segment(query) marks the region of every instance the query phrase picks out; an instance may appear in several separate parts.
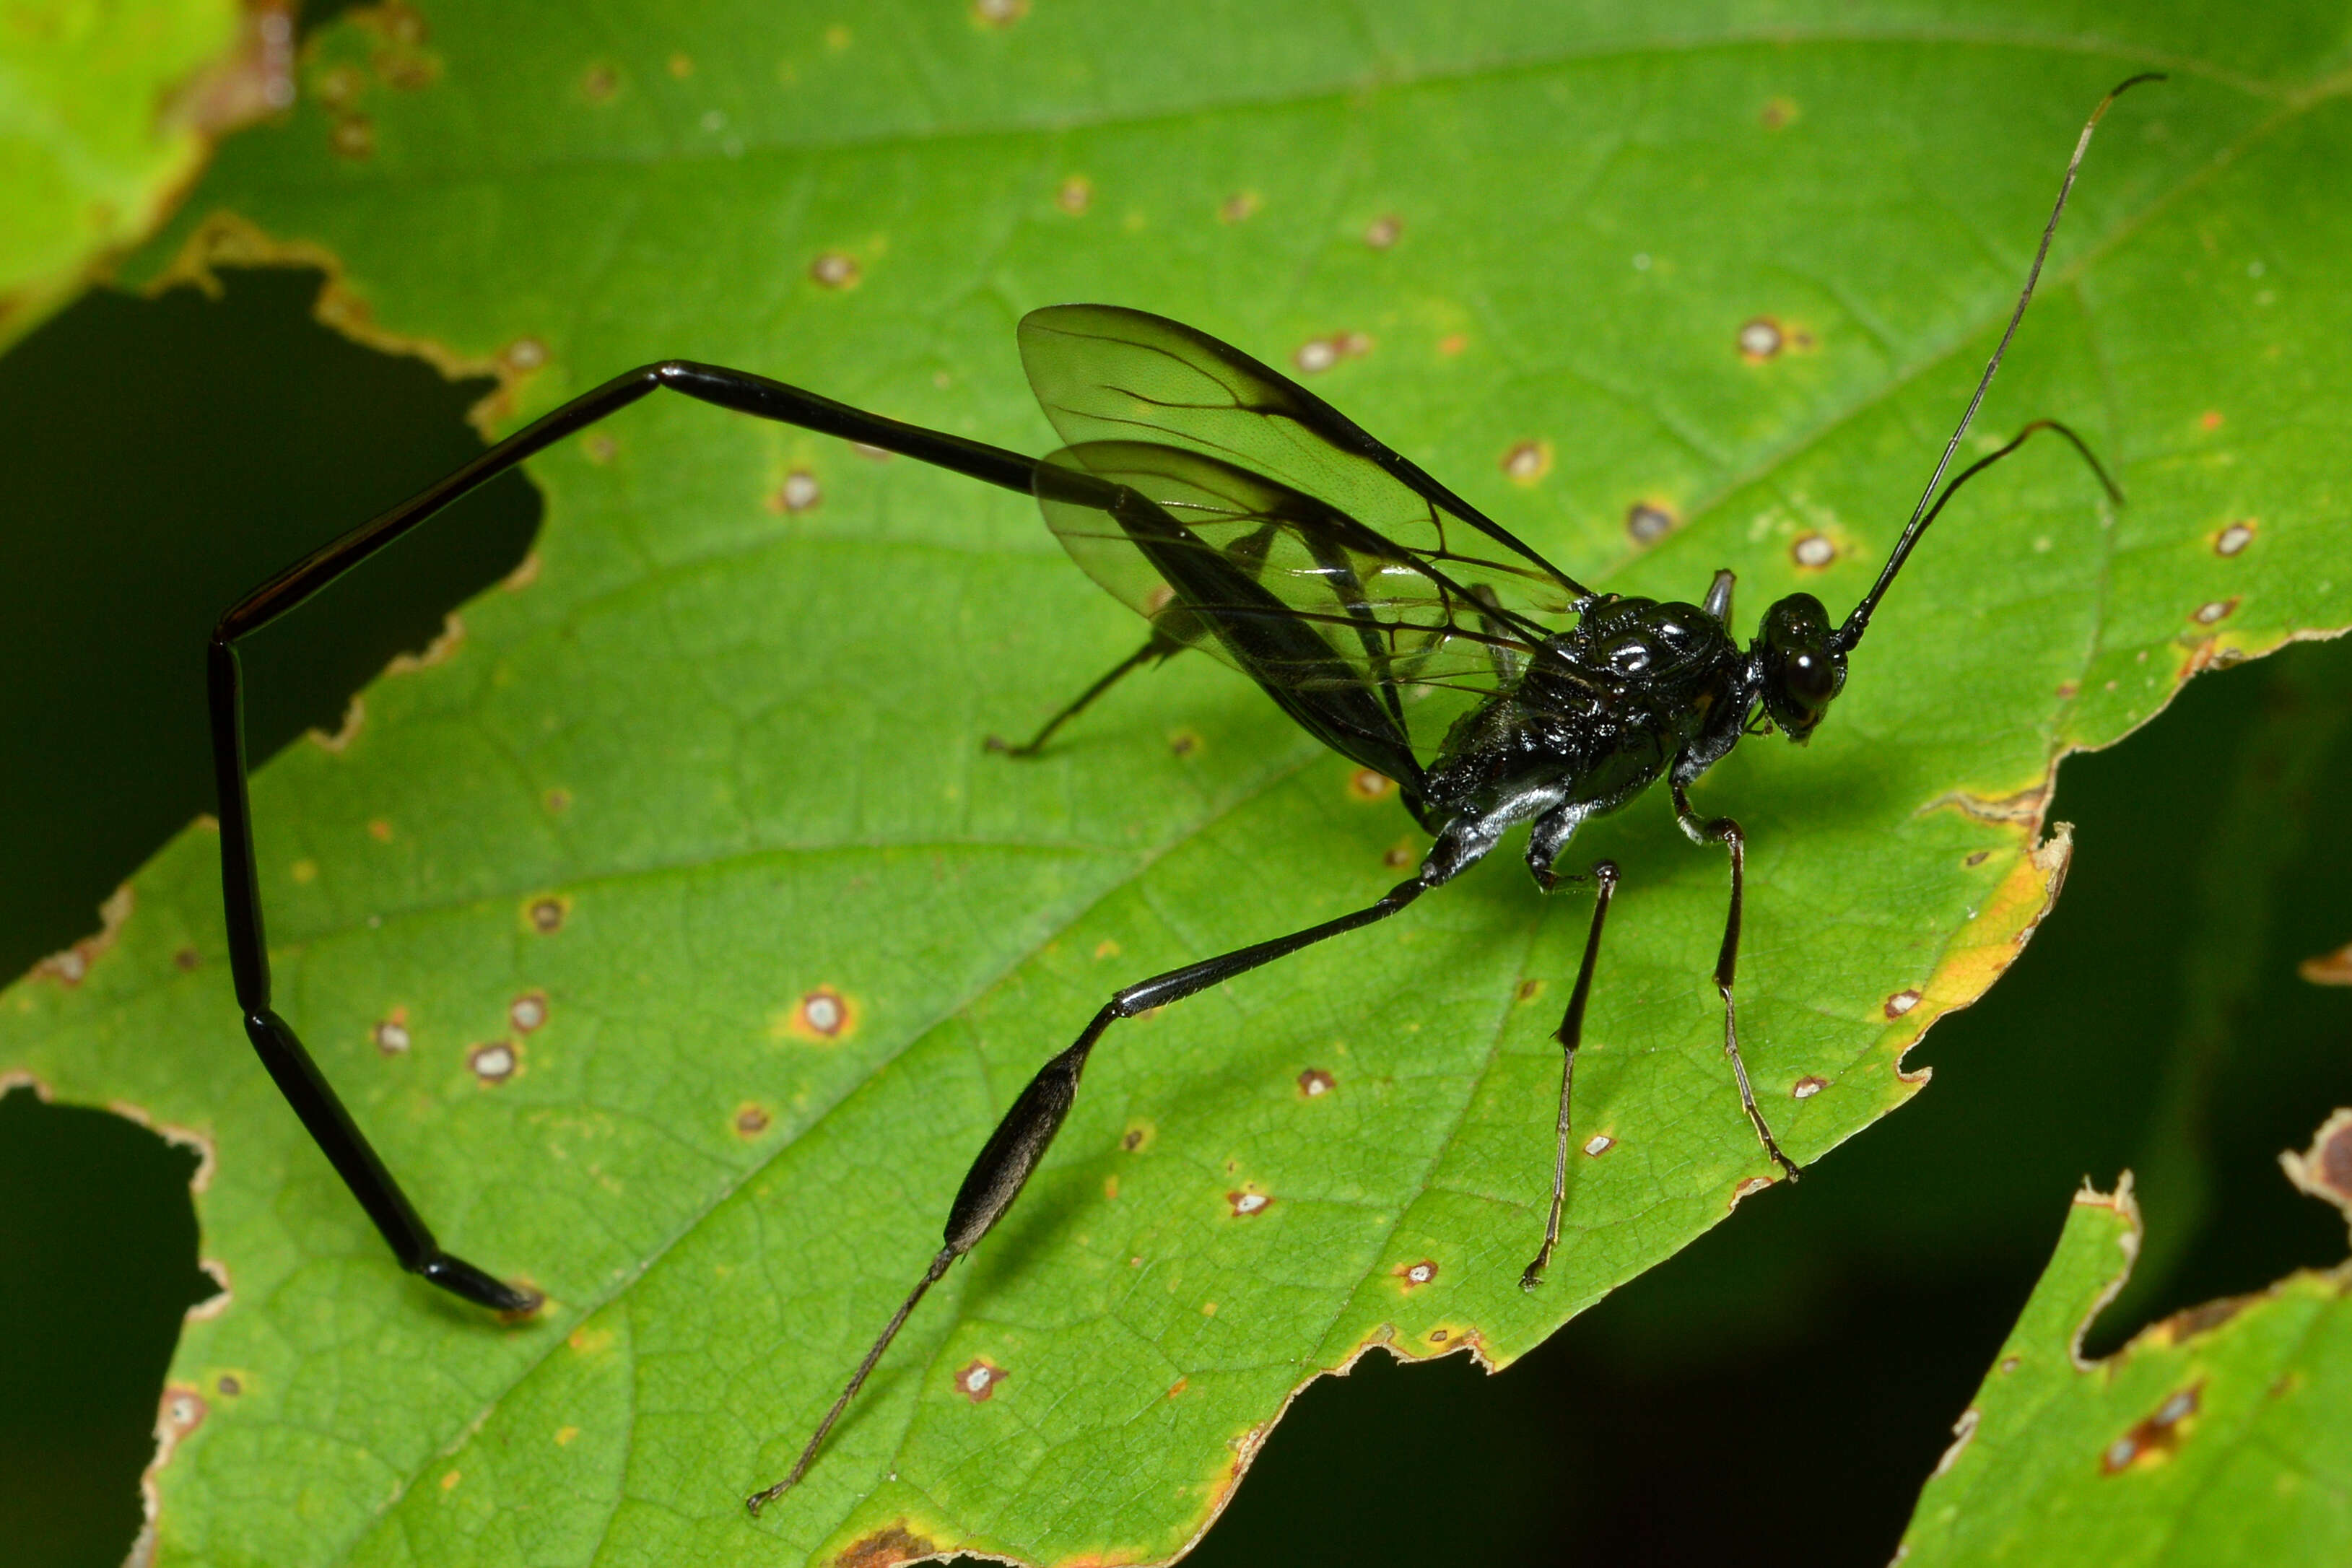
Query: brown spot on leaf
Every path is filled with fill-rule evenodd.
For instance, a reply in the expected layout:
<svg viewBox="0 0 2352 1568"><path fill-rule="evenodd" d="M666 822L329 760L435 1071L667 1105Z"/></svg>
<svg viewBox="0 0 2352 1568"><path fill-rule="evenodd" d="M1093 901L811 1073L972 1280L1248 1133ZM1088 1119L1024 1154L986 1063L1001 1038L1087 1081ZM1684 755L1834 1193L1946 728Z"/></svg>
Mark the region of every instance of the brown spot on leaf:
<svg viewBox="0 0 2352 1568"><path fill-rule="evenodd" d="M1072 175L1063 181L1057 190L1055 197L1056 205L1063 211L1072 216L1081 216L1089 209L1093 197L1093 187L1089 180L1080 175Z"/></svg>
<svg viewBox="0 0 2352 1568"><path fill-rule="evenodd" d="M2241 602L2240 597L2233 596L2226 600L2210 601L2200 605L2192 614L2191 619L2200 625L2208 626L2217 624L2233 613Z"/></svg>
<svg viewBox="0 0 2352 1568"><path fill-rule="evenodd" d="M216 1391L226 1398L236 1398L243 1391L243 1384L239 1376L234 1373L223 1373L217 1379L215 1384Z"/></svg>
<svg viewBox="0 0 2352 1568"><path fill-rule="evenodd" d="M529 930L540 934L552 934L562 930L566 922L571 906L570 898L561 895L545 895L529 901L524 907L524 920Z"/></svg>
<svg viewBox="0 0 2352 1568"><path fill-rule="evenodd" d="M201 957L197 950L192 946L183 946L174 952L173 961L175 967L184 973L192 972L200 966Z"/></svg>
<svg viewBox="0 0 2352 1568"><path fill-rule="evenodd" d="M482 1085L494 1087L510 1079L520 1068L520 1050L511 1041L499 1040L478 1045L469 1051L467 1058L468 1066Z"/></svg>
<svg viewBox="0 0 2352 1568"><path fill-rule="evenodd" d="M1349 794L1359 800L1378 801L1387 799L1395 790L1395 782L1371 769L1357 769L1349 774L1347 786Z"/></svg>
<svg viewBox="0 0 2352 1568"><path fill-rule="evenodd" d="M1234 1216L1239 1218L1254 1216L1265 1211L1273 1200L1264 1193L1244 1189L1227 1193L1226 1197Z"/></svg>
<svg viewBox="0 0 2352 1568"><path fill-rule="evenodd" d="M813 510L822 501L824 492L820 483L812 472L804 468L794 468L787 474L782 482L766 503L770 510L782 514L796 514Z"/></svg>
<svg viewBox="0 0 2352 1568"><path fill-rule="evenodd" d="M1385 215L1372 220L1363 231L1362 239L1365 245L1376 250L1385 250L1394 246L1402 236L1402 219L1392 215Z"/></svg>
<svg viewBox="0 0 2352 1568"><path fill-rule="evenodd" d="M1625 524L1628 534L1635 544L1645 546L1656 542L1673 531L1676 522L1675 514L1662 504L1650 500L1635 502L1628 510Z"/></svg>
<svg viewBox="0 0 2352 1568"><path fill-rule="evenodd" d="M858 1021L858 1011L851 999L829 985L819 984L803 995L781 1023L781 1034L816 1043L831 1043L854 1034Z"/></svg>
<svg viewBox="0 0 2352 1568"><path fill-rule="evenodd" d="M1201 739L1197 733L1189 730L1181 730L1170 735L1169 743L1171 753L1180 758L1190 756L1201 747Z"/></svg>
<svg viewBox="0 0 2352 1568"><path fill-rule="evenodd" d="M1835 543L1827 536L1818 531L1810 531L1798 536L1791 543L1790 555L1796 565L1801 570L1815 571L1825 569L1835 562L1838 552Z"/></svg>
<svg viewBox="0 0 2352 1568"><path fill-rule="evenodd" d="M618 90L619 78L616 69L608 64L597 63L590 66L583 74L581 84L582 95L593 103L604 103L611 100Z"/></svg>
<svg viewBox="0 0 2352 1568"><path fill-rule="evenodd" d="M518 996L509 1005L509 1021L519 1033L529 1034L544 1026L549 1016L548 999L543 992L534 990Z"/></svg>
<svg viewBox="0 0 2352 1568"><path fill-rule="evenodd" d="M1440 356L1450 357L1458 355L1466 350L1468 341L1465 334L1456 332L1448 334L1438 341L1436 348Z"/></svg>
<svg viewBox="0 0 2352 1568"><path fill-rule="evenodd" d="M1298 1091L1303 1098L1313 1099L1327 1095L1336 1088L1336 1080L1330 1073L1322 1069L1310 1068L1301 1072L1297 1077Z"/></svg>
<svg viewBox="0 0 2352 1568"><path fill-rule="evenodd" d="M986 1401L992 1397L997 1384L1010 1374L983 1358L977 1358L956 1373L955 1380L958 1390L971 1402L976 1405Z"/></svg>
<svg viewBox="0 0 2352 1568"><path fill-rule="evenodd" d="M1139 1152L1148 1149L1156 1139L1156 1127L1151 1121L1138 1120L1129 1123L1119 1140L1119 1147L1127 1152Z"/></svg>
<svg viewBox="0 0 2352 1568"><path fill-rule="evenodd" d="M828 251L820 254L811 262L808 275L818 286L833 289L845 289L855 287L860 281L861 270L856 259L843 252Z"/></svg>
<svg viewBox="0 0 2352 1568"><path fill-rule="evenodd" d="M1423 1259L1408 1265L1402 1265L1392 1271L1402 1281L1403 1289L1409 1291L1432 1282L1437 1276L1439 1269L1435 1260Z"/></svg>
<svg viewBox="0 0 2352 1568"><path fill-rule="evenodd" d="M1809 1099L1816 1095L1827 1087L1827 1080L1817 1076L1809 1076L1799 1079L1791 1088L1791 1097L1799 1100Z"/></svg>
<svg viewBox="0 0 2352 1568"><path fill-rule="evenodd" d="M1964 865L1971 868L1980 866L1990 858L1991 852L1988 850L1980 850L1970 853L1964 860Z"/></svg>
<svg viewBox="0 0 2352 1568"><path fill-rule="evenodd" d="M1515 989L1515 1000L1521 1004L1531 1002L1540 996L1546 988L1546 984L1541 978L1524 978Z"/></svg>
<svg viewBox="0 0 2352 1568"><path fill-rule="evenodd" d="M2101 1456L2101 1473L2112 1476L2128 1468L2153 1467L2169 1458L2191 1428L2200 1407L2202 1382L2170 1394L2157 1410L2107 1447Z"/></svg>
<svg viewBox="0 0 2352 1568"><path fill-rule="evenodd" d="M1030 0L972 0L971 14L975 21L984 26L1002 29L1013 26L1028 14Z"/></svg>
<svg viewBox="0 0 2352 1568"><path fill-rule="evenodd" d="M1582 1145L1582 1152L1588 1156L1597 1158L1604 1154L1616 1145L1616 1139L1605 1133L1596 1133Z"/></svg>
<svg viewBox="0 0 2352 1568"><path fill-rule="evenodd" d="M737 1110L733 1121L734 1130L739 1136L748 1139L755 1138L765 1132L772 1123L770 1113L758 1104L747 1103Z"/></svg>
<svg viewBox="0 0 2352 1568"><path fill-rule="evenodd" d="M1775 96L1767 101L1759 114L1759 121L1767 130L1777 131L1784 128L1799 117L1799 108L1793 100L1784 96Z"/></svg>
<svg viewBox="0 0 2352 1568"><path fill-rule="evenodd" d="M928 1556L939 1556L939 1542L907 1530L904 1521L850 1542L833 1563L833 1568L898 1568L898 1563L909 1563Z"/></svg>
<svg viewBox="0 0 2352 1568"><path fill-rule="evenodd" d="M1401 844L1392 847L1382 855L1383 865L1391 869L1404 869L1413 863L1416 852L1411 844Z"/></svg>
<svg viewBox="0 0 2352 1568"><path fill-rule="evenodd" d="M1735 1208L1740 1201L1769 1187L1774 1183L1770 1177L1754 1176L1746 1179L1738 1184L1727 1204L1727 1209Z"/></svg>
<svg viewBox="0 0 2352 1568"><path fill-rule="evenodd" d="M1547 476L1553 467L1553 453L1549 442L1524 439L1509 447L1500 460L1499 466L1507 478L1521 486L1532 486Z"/></svg>
<svg viewBox="0 0 2352 1568"><path fill-rule="evenodd" d="M2220 531L2214 539L2213 548L2217 553L2225 557L2234 556L2243 551L2252 541L2259 526L2257 521L2250 518L2233 521Z"/></svg>
<svg viewBox="0 0 2352 1568"><path fill-rule="evenodd" d="M1887 998L1883 1008L1885 1016L1890 1020L1901 1017L1915 1008L1922 998L1922 994L1916 987L1895 993Z"/></svg>
<svg viewBox="0 0 2352 1568"><path fill-rule="evenodd" d="M1749 320L1739 328L1737 340L1738 351L1742 358L1751 363L1762 363L1776 356L1781 352L1785 342L1785 334L1780 323L1769 316L1759 316Z"/></svg>
<svg viewBox="0 0 2352 1568"><path fill-rule="evenodd" d="M1263 205L1262 196L1252 191L1242 191L1230 196L1218 207L1217 216L1221 223L1233 224L1245 221L1255 214Z"/></svg>
<svg viewBox="0 0 2352 1568"><path fill-rule="evenodd" d="M2224 416L2219 410L2207 410L2200 416L2199 424L2202 429L2210 432L2220 428L2224 423Z"/></svg>
<svg viewBox="0 0 2352 1568"><path fill-rule="evenodd" d="M340 157L352 162L371 158L375 149L374 127L370 116L355 113L349 113L336 117L330 130L330 149Z"/></svg>
<svg viewBox="0 0 2352 1568"><path fill-rule="evenodd" d="M381 1054L387 1056L395 1056L407 1052L413 1042L404 1006L394 1006L385 1017L378 1022L372 1032L373 1042Z"/></svg>
<svg viewBox="0 0 2352 1568"><path fill-rule="evenodd" d="M1303 374L1313 374L1327 371L1344 360L1362 357L1372 351L1375 342L1369 334L1350 330L1322 338L1310 339L1295 351L1292 357L1295 367Z"/></svg>

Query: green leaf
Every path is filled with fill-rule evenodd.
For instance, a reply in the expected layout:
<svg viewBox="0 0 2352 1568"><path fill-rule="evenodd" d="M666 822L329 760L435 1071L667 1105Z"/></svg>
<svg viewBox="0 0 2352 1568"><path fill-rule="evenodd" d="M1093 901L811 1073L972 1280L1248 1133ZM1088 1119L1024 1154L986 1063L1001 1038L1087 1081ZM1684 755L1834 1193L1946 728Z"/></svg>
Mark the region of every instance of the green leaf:
<svg viewBox="0 0 2352 1568"><path fill-rule="evenodd" d="M1922 1495L1904 1542L1906 1564L2001 1563L2273 1563L2341 1560L2352 1545L2352 1450L2341 1415L2352 1392L2352 1314L2347 1269L2300 1271L2257 1294L2210 1302L2153 1325L2105 1360L2083 1361L2080 1343L2092 1321L2121 1290L2140 1247L2140 1224L2127 1173L2115 1194L2079 1194L2053 1260ZM2336 1111L2305 1154L2283 1157L2296 1184L2352 1212L2352 1112Z"/></svg>
<svg viewBox="0 0 2352 1568"><path fill-rule="evenodd" d="M12 0L0 9L0 349L16 341L77 293L98 267L149 237L195 178L220 131L284 104L290 24L283 10L257 6L251 26L241 26L236 0Z"/></svg>
<svg viewBox="0 0 2352 1568"><path fill-rule="evenodd" d="M1407 821L1227 669L1190 658L1126 683L1036 763L988 756L1138 645L1141 625L1074 571L1018 499L706 408L649 403L534 461L549 516L532 566L368 693L343 734L277 759L255 784L279 1001L449 1247L549 1290L544 1321L500 1328L403 1279L250 1058L226 986L211 834L188 833L140 874L106 931L0 997L0 1069L188 1131L212 1154L199 1214L230 1294L187 1330L175 1363L153 1541L160 1562L887 1561L961 1546L1034 1562L1164 1559L1211 1521L1293 1389L1371 1348L1505 1362L1723 1216L1769 1170L1737 1107L1710 982L1726 872L1647 799L1571 847L1625 866L1578 1077L1577 1132L1564 1249L1541 1293L1517 1289L1549 1194L1559 1019L1590 905L1537 895L1509 852L1397 920L1111 1032L1054 1152L1010 1218L932 1293L803 1487L752 1524L739 1500L778 1476L935 1246L949 1197L998 1112L1118 984L1363 906L1419 848ZM2111 115L1974 449L2046 413L2075 422L2133 494L2115 514L2066 452L2041 445L1973 485L1890 595L1837 711L1806 752L1752 742L1699 787L1751 834L1741 1005L1750 1068L1783 1144L1811 1161L1916 1093L1901 1053L2015 956L2065 859L2039 820L2056 759L2145 720L2193 670L2352 620L2334 442L2348 220L2325 172L2345 154L2341 40L2295 17L1926 22L1902 7L1605 32L1540 7L1462 16L1274 5L1170 20L1142 45L1111 14L1050 6L1001 26L945 8L853 22L773 7L599 26L460 6L372 12L320 37L288 123L233 141L152 268L193 277L223 261L317 260L336 269L326 313L361 337L504 377L500 426L668 353L750 367L882 412L1033 451L1051 441L1019 378L1011 327L1033 305L1102 297L1187 319L1278 364L1315 342L1351 349L1314 386L1581 577L1682 598L1735 567L1742 618L1800 586L1843 610L1866 587L2000 329L2083 115L2110 84L2157 58L2176 73ZM1743 357L1743 328L1769 318L1780 352ZM836 1034L807 1027L820 993L847 1009Z"/></svg>

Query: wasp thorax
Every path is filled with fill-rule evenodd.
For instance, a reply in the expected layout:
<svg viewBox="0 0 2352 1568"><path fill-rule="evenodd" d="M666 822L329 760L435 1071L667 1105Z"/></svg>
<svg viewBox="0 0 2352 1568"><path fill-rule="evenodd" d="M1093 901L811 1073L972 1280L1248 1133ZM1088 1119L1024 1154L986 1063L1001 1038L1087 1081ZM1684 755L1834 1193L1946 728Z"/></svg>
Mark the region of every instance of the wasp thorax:
<svg viewBox="0 0 2352 1568"><path fill-rule="evenodd" d="M1842 687L1846 674L1846 656L1832 647L1832 631L1824 605L1810 594L1796 594L1780 600L1768 610L1751 654L1760 668L1762 696L1769 716L1794 742L1805 742Z"/></svg>

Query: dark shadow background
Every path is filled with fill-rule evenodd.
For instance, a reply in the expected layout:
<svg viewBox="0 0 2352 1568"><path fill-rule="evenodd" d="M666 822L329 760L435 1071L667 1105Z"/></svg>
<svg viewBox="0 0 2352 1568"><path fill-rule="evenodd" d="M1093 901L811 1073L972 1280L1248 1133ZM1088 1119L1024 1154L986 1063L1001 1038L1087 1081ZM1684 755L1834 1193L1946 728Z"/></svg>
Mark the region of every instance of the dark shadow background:
<svg viewBox="0 0 2352 1568"><path fill-rule="evenodd" d="M2066 893L2017 967L1978 1008L1940 1024L1919 1053L1937 1076L1920 1100L1769 1194L1492 1380L1458 1358L1408 1370L1378 1356L1302 1395L1192 1563L1370 1564L1494 1558L1533 1563L1884 1564L1917 1491L2039 1273L2079 1182L2141 1171L2154 1266L2099 1326L2102 1345L2161 1313L2345 1256L2336 1216L2289 1189L2274 1161L2352 1096L2352 994L2298 980L2296 963L2352 939L2352 642L2309 646L2195 681L2160 720L2111 752L2066 763L2054 815L2078 826ZM0 360L0 426L16 437L0 470L0 619L10 630L0 730L14 742L0 780L0 973L12 975L95 929L97 903L212 799L204 730L202 646L214 616L259 578L478 451L463 412L488 385L450 385L423 363L365 352L310 321L316 273L226 273L225 297L92 295ZM131 1542L161 1383L184 1309L205 1295L184 1154L121 1119L13 1094L0 1100L0 1552L20 1568L113 1568ZM536 491L514 475L399 547L250 658L254 754L339 721L349 693L522 558L540 515Z"/></svg>

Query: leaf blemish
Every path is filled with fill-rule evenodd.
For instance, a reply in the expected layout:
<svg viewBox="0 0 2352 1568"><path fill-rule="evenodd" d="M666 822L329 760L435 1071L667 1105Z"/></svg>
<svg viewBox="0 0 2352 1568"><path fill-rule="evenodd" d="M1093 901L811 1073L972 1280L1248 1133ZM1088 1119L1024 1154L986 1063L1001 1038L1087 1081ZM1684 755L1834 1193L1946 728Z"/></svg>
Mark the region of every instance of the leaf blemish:
<svg viewBox="0 0 2352 1568"><path fill-rule="evenodd" d="M1808 531L1799 536L1790 546L1791 558L1799 568L1810 571L1821 571L1836 562L1838 552L1835 543L1826 536L1817 531Z"/></svg>
<svg viewBox="0 0 2352 1568"><path fill-rule="evenodd" d="M1734 1208L1744 1199L1774 1184L1772 1177L1754 1176L1744 1180L1736 1186L1727 1204L1727 1209Z"/></svg>
<svg viewBox="0 0 2352 1568"><path fill-rule="evenodd" d="M547 895L530 900L524 905L523 913L527 929L541 934L552 934L562 930L566 921L571 905L570 898L560 895Z"/></svg>
<svg viewBox="0 0 2352 1568"><path fill-rule="evenodd" d="M2169 1458L2188 1432L2190 1420L2199 1411L2202 1383L2171 1394L2155 1412L2107 1447L2101 1457L2101 1473L2110 1476L2134 1467L2147 1468Z"/></svg>
<svg viewBox="0 0 2352 1568"><path fill-rule="evenodd" d="M848 997L830 985L820 984L803 994L781 1024L781 1034L816 1043L833 1043L854 1033L857 1018L856 1009Z"/></svg>
<svg viewBox="0 0 2352 1568"><path fill-rule="evenodd" d="M956 1373L956 1386L971 1403L977 1405L991 1399L996 1384L1010 1374L982 1358L973 1361Z"/></svg>
<svg viewBox="0 0 2352 1568"><path fill-rule="evenodd" d="M413 1043L404 1006L395 1006L385 1017L378 1022L372 1032L373 1041L379 1052L387 1057L396 1056L407 1051Z"/></svg>
<svg viewBox="0 0 2352 1568"><path fill-rule="evenodd" d="M549 1016L548 999L543 992L532 991L518 996L509 1004L509 1021L519 1033L529 1034L544 1026Z"/></svg>
<svg viewBox="0 0 2352 1568"><path fill-rule="evenodd" d="M1369 769L1358 769L1351 773L1348 781L1348 792L1356 799L1368 802L1376 802L1387 799L1395 790L1395 783L1384 775Z"/></svg>
<svg viewBox="0 0 2352 1568"><path fill-rule="evenodd" d="M1368 247L1375 250L1385 250L1394 246L1402 236L1402 219L1392 215L1385 215L1371 221L1363 231L1362 241Z"/></svg>
<svg viewBox="0 0 2352 1568"><path fill-rule="evenodd" d="M1302 374L1314 374L1328 370L1343 360L1360 358L1370 353L1375 342L1369 334L1351 331L1309 340L1293 353L1293 363Z"/></svg>
<svg viewBox="0 0 2352 1568"><path fill-rule="evenodd" d="M807 468L794 468L789 472L776 492L771 497L768 504L771 510L787 514L795 514L814 510L823 500L822 485Z"/></svg>
<svg viewBox="0 0 2352 1568"><path fill-rule="evenodd" d="M1269 1196L1260 1192L1244 1189L1227 1193L1226 1198L1234 1216L1239 1218L1254 1216L1265 1211L1272 1202Z"/></svg>
<svg viewBox="0 0 2352 1568"><path fill-rule="evenodd" d="M1438 1266L1433 1260L1424 1259L1406 1266L1402 1266L1394 1271L1402 1282L1402 1289L1409 1291L1432 1282L1438 1275Z"/></svg>
<svg viewBox="0 0 2352 1568"><path fill-rule="evenodd" d="M766 1131L772 1122L770 1114L763 1107L751 1103L747 1103L739 1109L733 1120L733 1127L738 1135L746 1139L755 1138Z"/></svg>
<svg viewBox="0 0 2352 1568"><path fill-rule="evenodd" d="M1891 1020L1899 1018L1916 1007L1922 998L1921 994L1916 988L1911 988L1897 993L1887 998L1883 1009L1885 1017Z"/></svg>
<svg viewBox="0 0 2352 1568"><path fill-rule="evenodd" d="M1737 340L1738 351L1742 358L1751 363L1762 363L1777 356L1784 346L1784 333L1779 322L1771 318L1759 316L1749 320L1740 327Z"/></svg>
<svg viewBox="0 0 2352 1568"><path fill-rule="evenodd" d="M1301 1097L1311 1100L1324 1096L1336 1088L1336 1080L1330 1073L1319 1068L1308 1068L1299 1074L1297 1080Z"/></svg>
<svg viewBox="0 0 2352 1568"><path fill-rule="evenodd" d="M1643 500L1633 504L1627 512L1625 524L1628 534L1635 544L1647 546L1664 537L1674 530L1676 521L1674 513L1660 503Z"/></svg>
<svg viewBox="0 0 2352 1568"><path fill-rule="evenodd" d="M1582 1151L1587 1156L1598 1158L1615 1146L1616 1142L1610 1134L1597 1133L1582 1145Z"/></svg>
<svg viewBox="0 0 2352 1568"><path fill-rule="evenodd" d="M2234 556L2242 552L2252 542L2258 527L2257 521L2251 518L2231 522L2221 531L2215 539L2213 546L2215 552L2225 557Z"/></svg>
<svg viewBox="0 0 2352 1568"><path fill-rule="evenodd" d="M1543 479L1552 468L1553 452L1549 441L1523 440L1508 447L1498 464L1507 479L1522 486L1532 486Z"/></svg>
<svg viewBox="0 0 2352 1568"><path fill-rule="evenodd" d="M1156 1137L1156 1126L1150 1121L1139 1120L1129 1123L1123 1132L1119 1141L1121 1149L1129 1152L1138 1152L1149 1148Z"/></svg>
<svg viewBox="0 0 2352 1568"><path fill-rule="evenodd" d="M1057 190L1055 203L1062 211L1072 216L1082 216L1089 209L1093 197L1093 188L1090 181L1081 175L1072 175L1064 180Z"/></svg>
<svg viewBox="0 0 2352 1568"><path fill-rule="evenodd" d="M2208 602L2200 605L2193 614L2192 618L2200 625L2214 625L2233 613L2242 601L2234 596L2226 600Z"/></svg>
<svg viewBox="0 0 2352 1568"><path fill-rule="evenodd" d="M831 289L845 289L855 287L860 281L861 270L856 259L843 252L829 251L819 254L811 263L808 271L810 279L820 286Z"/></svg>
<svg viewBox="0 0 2352 1568"><path fill-rule="evenodd" d="M509 1041L499 1040L478 1045L467 1055L468 1067L484 1086L497 1086L511 1079L520 1068L519 1048Z"/></svg>
<svg viewBox="0 0 2352 1568"><path fill-rule="evenodd" d="M1791 1088L1791 1097L1800 1100L1809 1099L1819 1093L1828 1086L1826 1080L1817 1076L1809 1076L1799 1080Z"/></svg>

